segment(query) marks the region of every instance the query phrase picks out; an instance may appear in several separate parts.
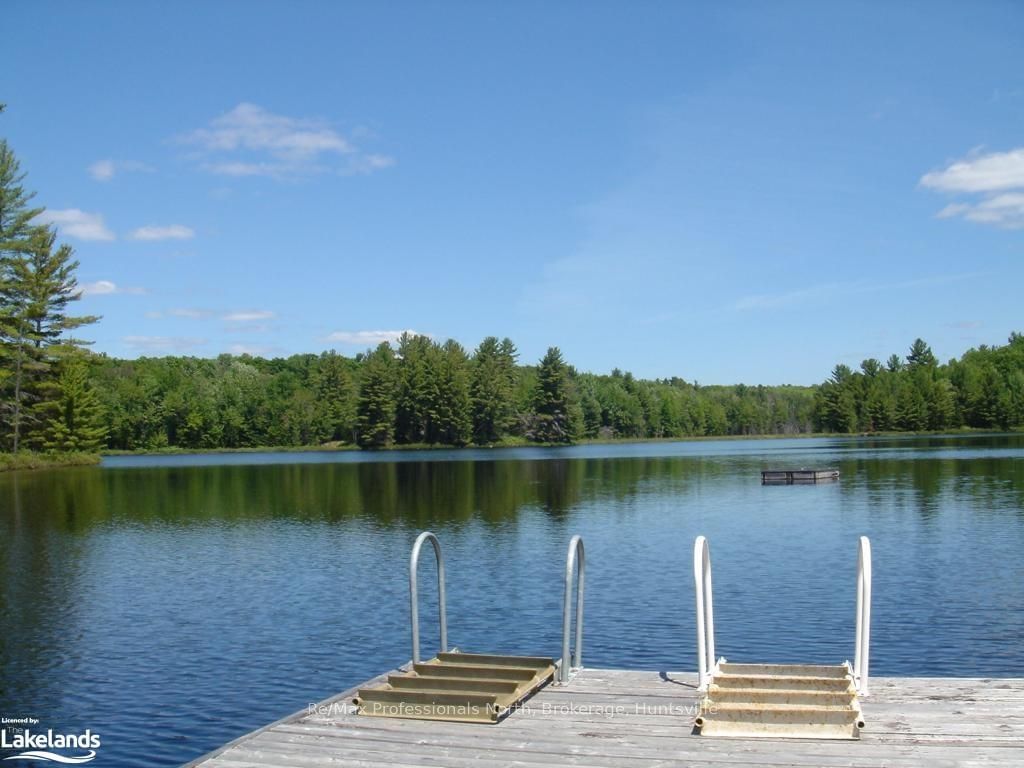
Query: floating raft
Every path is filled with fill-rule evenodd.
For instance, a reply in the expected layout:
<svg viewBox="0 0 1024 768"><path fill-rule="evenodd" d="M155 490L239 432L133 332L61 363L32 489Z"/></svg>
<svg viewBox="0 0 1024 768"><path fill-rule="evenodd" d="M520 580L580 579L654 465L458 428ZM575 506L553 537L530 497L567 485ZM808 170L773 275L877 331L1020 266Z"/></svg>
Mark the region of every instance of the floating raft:
<svg viewBox="0 0 1024 768"><path fill-rule="evenodd" d="M556 667L552 658L461 653L442 653L427 662L413 664L409 672L389 675L383 685L360 689L353 700L360 715L460 722L495 723L518 703L552 679Z"/></svg>
<svg viewBox="0 0 1024 768"><path fill-rule="evenodd" d="M813 469L801 468L799 469L775 469L763 470L761 474L762 484L773 485L812 484L826 482L833 482L838 480L840 473L838 469L831 468L825 469Z"/></svg>
<svg viewBox="0 0 1024 768"><path fill-rule="evenodd" d="M858 697L848 665L807 665L739 664L722 662L712 679L701 705L701 713L695 720L695 728L701 735L740 738L774 737L781 738L858 739L864 726Z"/></svg>

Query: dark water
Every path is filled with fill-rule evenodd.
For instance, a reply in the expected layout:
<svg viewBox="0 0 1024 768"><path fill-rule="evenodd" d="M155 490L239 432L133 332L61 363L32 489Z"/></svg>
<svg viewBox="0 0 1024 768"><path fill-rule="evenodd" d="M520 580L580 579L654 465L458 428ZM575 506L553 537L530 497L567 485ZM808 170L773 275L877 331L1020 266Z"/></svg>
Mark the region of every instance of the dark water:
<svg viewBox="0 0 1024 768"><path fill-rule="evenodd" d="M567 449L375 454L297 454L109 459L104 467L0 475L0 716L39 718L40 728L102 735L96 766L174 765L409 659L407 564L410 545L420 529L439 533L447 559L450 641L467 651L559 655L564 552L572 533L584 535L588 562L584 661L587 665L676 670L696 667L691 553L694 536L704 533L712 543L718 651L734 660L839 662L853 655L857 536L870 535L876 560L871 673L885 675L1024 676L1024 435L911 439L831 439L592 446ZM758 474L765 466L839 466L841 481L819 486L761 487ZM424 653L435 651L433 564L427 556L422 567Z"/></svg>

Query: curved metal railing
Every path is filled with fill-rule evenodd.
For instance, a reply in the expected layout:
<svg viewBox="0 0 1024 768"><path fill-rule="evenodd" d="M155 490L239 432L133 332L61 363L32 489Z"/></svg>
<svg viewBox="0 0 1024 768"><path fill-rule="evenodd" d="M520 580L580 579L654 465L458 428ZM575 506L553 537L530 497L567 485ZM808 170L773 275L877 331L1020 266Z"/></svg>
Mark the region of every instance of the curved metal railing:
<svg viewBox="0 0 1024 768"><path fill-rule="evenodd" d="M585 564L585 556L582 538L578 535L573 535L568 548L565 573L562 633L562 653L558 673L558 682L563 685L569 682L571 670L582 668L582 653L584 610ZM572 601L574 571L578 571L576 582L576 612L575 645L570 656L571 605Z"/></svg>
<svg viewBox="0 0 1024 768"><path fill-rule="evenodd" d="M853 668L854 682L859 695L868 695L870 624L872 581L871 548L869 539L865 536L861 536L859 542L857 598L856 641L855 659Z"/></svg>
<svg viewBox="0 0 1024 768"><path fill-rule="evenodd" d="M426 531L419 535L414 544L410 558L410 590L411 612L412 642L412 662L420 663L419 640L418 604L418 591L417 576L419 556L423 543L428 540L432 543L437 565L440 636L440 652L448 652L446 613L444 560L438 539L432 532Z"/></svg>
<svg viewBox="0 0 1024 768"><path fill-rule="evenodd" d="M699 690L706 691L716 663L715 654L712 583L709 544L704 536L697 536L694 546L693 564L696 598L696 623L697 629Z"/></svg>

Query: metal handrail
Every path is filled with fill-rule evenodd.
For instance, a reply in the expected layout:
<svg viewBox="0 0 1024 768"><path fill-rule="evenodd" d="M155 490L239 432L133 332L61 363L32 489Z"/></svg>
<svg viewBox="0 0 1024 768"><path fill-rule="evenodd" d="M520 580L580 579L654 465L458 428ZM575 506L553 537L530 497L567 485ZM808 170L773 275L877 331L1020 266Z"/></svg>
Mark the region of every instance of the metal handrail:
<svg viewBox="0 0 1024 768"><path fill-rule="evenodd" d="M869 657L870 627L872 581L871 550L869 538L861 536L859 541L857 596L856 643L855 659L853 671L855 687L860 695L868 695Z"/></svg>
<svg viewBox="0 0 1024 768"><path fill-rule="evenodd" d="M715 655L712 584L709 544L704 536L698 536L695 541L693 559L693 565L696 599L696 622L697 628L699 691L707 690L716 663Z"/></svg>
<svg viewBox="0 0 1024 768"><path fill-rule="evenodd" d="M410 590L411 612L412 642L412 662L420 663L419 640L418 607L418 593L417 574L420 551L424 541L430 540L434 551L437 565L440 636L440 652L448 652L446 613L444 560L438 538L432 532L426 531L419 535L414 544L410 558Z"/></svg>
<svg viewBox="0 0 1024 768"><path fill-rule="evenodd" d="M558 671L558 683L565 684L569 683L571 669L578 669L582 667L582 653L584 606L585 568L585 556L582 538L575 534L570 541L566 559L562 633L562 653ZM575 647L570 657L571 610L573 578L574 570L577 570L576 591L576 616ZM578 570L574 568L578 561Z"/></svg>

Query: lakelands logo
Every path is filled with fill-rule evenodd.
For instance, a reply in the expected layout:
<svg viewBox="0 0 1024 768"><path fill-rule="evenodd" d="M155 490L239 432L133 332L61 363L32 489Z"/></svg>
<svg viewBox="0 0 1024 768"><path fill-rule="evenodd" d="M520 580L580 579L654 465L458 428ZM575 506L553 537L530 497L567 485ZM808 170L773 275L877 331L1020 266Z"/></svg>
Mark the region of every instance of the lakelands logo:
<svg viewBox="0 0 1024 768"><path fill-rule="evenodd" d="M49 728L45 731L34 731L28 726L37 725L39 721L34 718L11 718L3 717L0 729L0 750L19 750L18 753L4 757L3 761L14 760L25 760L74 765L88 763L94 759L101 744L100 736L88 729L81 733L61 733Z"/></svg>

